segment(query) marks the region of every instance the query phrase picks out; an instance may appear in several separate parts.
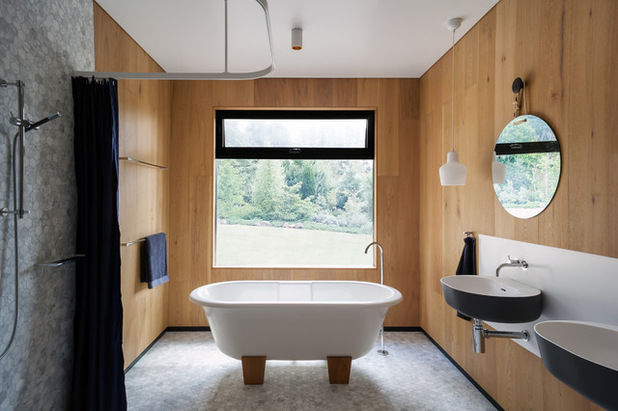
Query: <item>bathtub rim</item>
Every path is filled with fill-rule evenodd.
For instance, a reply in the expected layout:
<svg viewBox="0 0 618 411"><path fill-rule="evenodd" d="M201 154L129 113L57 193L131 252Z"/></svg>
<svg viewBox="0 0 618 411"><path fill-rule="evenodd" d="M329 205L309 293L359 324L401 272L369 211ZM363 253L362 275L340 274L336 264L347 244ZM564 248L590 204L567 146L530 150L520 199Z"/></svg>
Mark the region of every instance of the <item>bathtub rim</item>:
<svg viewBox="0 0 618 411"><path fill-rule="evenodd" d="M305 307L308 309L317 308L351 307L362 308L375 308L390 307L399 304L403 299L401 292L391 286L365 281L326 280L235 280L233 281L224 281L207 284L196 288L190 293L189 297L190 301L203 307L220 308L282 308ZM393 294L386 299L375 301L288 301L284 302L276 301L234 301L230 302L220 301L205 298L197 295L200 289L210 286L233 283L237 284L244 283L323 283L352 284L358 284L369 285L373 287L385 288Z"/></svg>

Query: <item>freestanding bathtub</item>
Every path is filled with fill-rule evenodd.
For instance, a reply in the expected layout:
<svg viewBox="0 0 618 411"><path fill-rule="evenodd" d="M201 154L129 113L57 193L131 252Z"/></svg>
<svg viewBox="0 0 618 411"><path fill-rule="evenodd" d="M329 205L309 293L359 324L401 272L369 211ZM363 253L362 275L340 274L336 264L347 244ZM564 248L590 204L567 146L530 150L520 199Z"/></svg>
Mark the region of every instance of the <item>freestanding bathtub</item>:
<svg viewBox="0 0 618 411"><path fill-rule="evenodd" d="M203 307L217 347L228 356L242 360L247 384L245 359L254 358L273 360L321 360L330 357L356 359L368 353L374 344L389 307L399 303L402 299L401 293L394 288L374 283L346 281L231 281L206 285L193 290L190 295L191 301Z"/></svg>

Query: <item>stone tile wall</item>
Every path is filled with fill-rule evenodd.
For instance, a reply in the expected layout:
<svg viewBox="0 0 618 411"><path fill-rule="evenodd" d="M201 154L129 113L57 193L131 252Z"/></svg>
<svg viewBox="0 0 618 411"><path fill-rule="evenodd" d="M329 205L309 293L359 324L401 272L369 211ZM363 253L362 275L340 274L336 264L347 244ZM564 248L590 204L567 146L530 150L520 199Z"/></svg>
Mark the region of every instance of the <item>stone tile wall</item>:
<svg viewBox="0 0 618 411"><path fill-rule="evenodd" d="M35 263L64 257L75 253L76 193L73 154L73 104L71 90L71 78L73 70L94 70L93 5L92 0L3 0L0 12L0 77L9 81L22 80L25 84L25 116L34 121L60 111L62 117L26 134L25 145L25 208L32 212L19 222L19 316L15 341L6 356L0 360L0 409L64 409L68 407L72 369L72 324L74 312L74 265L57 268L38 268ZM14 317L14 218L0 218L0 351L4 350L10 336ZM9 123L11 113L17 115L17 88L9 86L0 90L0 206L12 209L10 149L17 128Z"/></svg>

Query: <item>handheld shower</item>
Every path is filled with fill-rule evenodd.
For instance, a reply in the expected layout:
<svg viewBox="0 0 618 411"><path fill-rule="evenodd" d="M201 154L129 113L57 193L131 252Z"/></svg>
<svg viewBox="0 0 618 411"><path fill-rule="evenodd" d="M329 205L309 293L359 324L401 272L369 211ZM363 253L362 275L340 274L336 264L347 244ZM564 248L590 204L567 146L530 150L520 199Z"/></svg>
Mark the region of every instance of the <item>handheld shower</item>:
<svg viewBox="0 0 618 411"><path fill-rule="evenodd" d="M42 125L57 118L61 116L59 112L56 112L56 113L52 115L33 123L29 123L25 125L25 131L27 132L33 129L37 129Z"/></svg>
<svg viewBox="0 0 618 411"><path fill-rule="evenodd" d="M27 119L23 119L12 116L9 121L10 123L19 127L23 127L23 131L26 132L33 130L38 130L39 127L44 124L61 116L59 112L57 112L50 116L44 118L34 123Z"/></svg>

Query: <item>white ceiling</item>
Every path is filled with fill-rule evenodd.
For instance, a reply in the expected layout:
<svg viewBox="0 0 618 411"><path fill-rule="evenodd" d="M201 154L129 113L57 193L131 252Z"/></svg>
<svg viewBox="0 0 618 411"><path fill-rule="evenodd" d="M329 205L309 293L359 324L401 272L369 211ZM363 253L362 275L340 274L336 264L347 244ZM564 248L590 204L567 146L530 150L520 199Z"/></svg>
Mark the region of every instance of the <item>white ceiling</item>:
<svg viewBox="0 0 618 411"><path fill-rule="evenodd" d="M444 23L450 18L463 17L462 27L456 31L456 40L460 38L485 14L496 4L499 0L268 0L274 46L275 70L269 77L419 77L450 49L452 36ZM224 0L96 0L150 55L166 72L220 72L224 70ZM271 64L263 11L255 0L228 0L229 14L229 71L233 72L261 70ZM303 28L303 48L300 52L291 50L291 30L294 26Z"/></svg>

